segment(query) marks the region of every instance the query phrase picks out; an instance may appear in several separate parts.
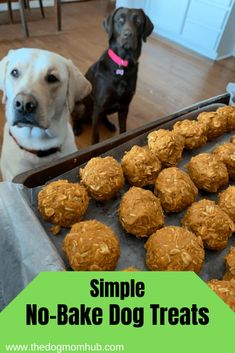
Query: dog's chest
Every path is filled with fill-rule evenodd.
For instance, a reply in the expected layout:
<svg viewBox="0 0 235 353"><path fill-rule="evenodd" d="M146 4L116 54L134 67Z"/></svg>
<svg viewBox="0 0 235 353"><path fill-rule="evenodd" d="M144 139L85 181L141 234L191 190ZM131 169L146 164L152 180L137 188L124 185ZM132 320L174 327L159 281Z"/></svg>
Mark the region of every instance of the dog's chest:
<svg viewBox="0 0 235 353"><path fill-rule="evenodd" d="M136 87L136 75L128 75L128 74L124 72L124 73L122 76L116 75L113 77L112 84L113 88L112 91L116 93L117 98L120 99L128 97L132 97L134 95Z"/></svg>
<svg viewBox="0 0 235 353"><path fill-rule="evenodd" d="M133 88L131 84L129 86L126 80L115 80L114 83L114 89L116 93L116 96L120 99L126 96L131 94L133 90Z"/></svg>

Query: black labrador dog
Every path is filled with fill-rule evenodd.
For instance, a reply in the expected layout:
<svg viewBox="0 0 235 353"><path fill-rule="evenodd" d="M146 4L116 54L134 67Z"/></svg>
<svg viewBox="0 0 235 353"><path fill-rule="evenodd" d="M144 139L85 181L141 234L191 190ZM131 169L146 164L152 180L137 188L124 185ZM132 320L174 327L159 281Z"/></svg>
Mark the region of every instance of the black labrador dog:
<svg viewBox="0 0 235 353"><path fill-rule="evenodd" d="M118 112L119 127L120 133L126 132L126 122L130 103L134 95L136 88L138 69L138 60L141 54L142 40L146 42L147 38L151 33L153 29L153 25L149 18L142 9L138 9L118 8L104 20L104 27L109 36L109 49L105 51L98 61L89 68L85 76L92 84L92 93L80 103L77 104L72 116L74 132L76 136L80 133L81 123L92 119L92 144L99 142L99 137L98 124L102 121L110 131L115 131L115 126L108 120L107 115Z"/></svg>

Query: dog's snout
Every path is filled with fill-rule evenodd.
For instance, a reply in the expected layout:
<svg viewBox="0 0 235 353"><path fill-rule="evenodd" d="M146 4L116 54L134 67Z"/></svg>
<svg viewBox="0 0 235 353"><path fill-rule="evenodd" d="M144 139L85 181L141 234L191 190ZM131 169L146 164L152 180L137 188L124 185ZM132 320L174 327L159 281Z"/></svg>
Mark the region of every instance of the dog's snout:
<svg viewBox="0 0 235 353"><path fill-rule="evenodd" d="M14 106L15 104L15 110L21 114L31 114L35 112L37 107L37 102L35 98L31 95L22 94L18 94L15 99Z"/></svg>
<svg viewBox="0 0 235 353"><path fill-rule="evenodd" d="M133 32L129 29L126 29L123 35L125 39L131 38L133 36Z"/></svg>
<svg viewBox="0 0 235 353"><path fill-rule="evenodd" d="M28 125L33 126L39 126L39 121L38 123L36 112L38 104L37 100L31 95L23 94L25 93L20 93L15 97L14 101L14 105L15 115L13 125L24 126Z"/></svg>

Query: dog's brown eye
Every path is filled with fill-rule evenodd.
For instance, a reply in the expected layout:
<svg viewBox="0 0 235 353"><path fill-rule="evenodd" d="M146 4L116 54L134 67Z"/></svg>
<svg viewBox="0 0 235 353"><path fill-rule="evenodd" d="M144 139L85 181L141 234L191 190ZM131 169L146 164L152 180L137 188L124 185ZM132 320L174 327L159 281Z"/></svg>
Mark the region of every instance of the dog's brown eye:
<svg viewBox="0 0 235 353"><path fill-rule="evenodd" d="M124 24L125 20L124 17L120 17L118 20L120 24Z"/></svg>
<svg viewBox="0 0 235 353"><path fill-rule="evenodd" d="M51 74L50 74L46 76L46 81L49 83L54 83L59 81L59 80L55 75Z"/></svg>
<svg viewBox="0 0 235 353"><path fill-rule="evenodd" d="M16 78L20 77L19 76L19 71L17 69L13 69L11 72L11 75Z"/></svg>

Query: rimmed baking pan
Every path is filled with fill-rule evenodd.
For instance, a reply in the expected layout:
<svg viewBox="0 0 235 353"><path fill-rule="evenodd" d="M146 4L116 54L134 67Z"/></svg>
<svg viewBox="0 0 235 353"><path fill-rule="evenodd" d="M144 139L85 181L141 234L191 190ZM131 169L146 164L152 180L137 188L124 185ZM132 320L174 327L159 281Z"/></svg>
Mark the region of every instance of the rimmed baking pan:
<svg viewBox="0 0 235 353"><path fill-rule="evenodd" d="M101 155L105 156L109 155L120 161L125 152L131 148L134 144L145 145L147 141L147 136L150 131L161 128L170 129L176 121L186 119L195 119L201 111L212 111L229 102L229 95L225 94L199 103L174 114L117 137L86 149L55 163L34 172L29 172L15 178L14 182L22 182L25 186L26 198L36 217L40 221L48 236L55 246L58 252L65 263L66 268L69 269L69 265L63 251L63 240L68 230L63 229L59 235L55 236L50 232L51 224L43 220L37 209L37 196L42 184L51 180L58 179L68 179L69 181L78 182L79 169L93 156ZM121 244L121 255L118 263L117 270L121 270L129 266L134 266L141 270L147 270L145 263L145 253L144 244L147 239L138 239L131 235L127 234L122 228L118 219L118 211L120 199L130 186L126 182L124 187L114 199L103 203L91 200L85 219L97 219L105 223L111 227L118 236ZM212 251L206 250L206 259L200 275L205 281L212 278L222 278L225 270L224 265L224 258L230 246L235 244L235 236L230 239L228 248L221 251ZM191 151L184 151L182 160L178 166L184 170L187 163L192 156L202 152L209 152L217 145L229 140L232 133L227 133L202 147ZM186 211L176 214L177 213L165 215L165 225L180 225L180 221ZM206 198L216 201L217 195L200 191L197 199Z"/></svg>

